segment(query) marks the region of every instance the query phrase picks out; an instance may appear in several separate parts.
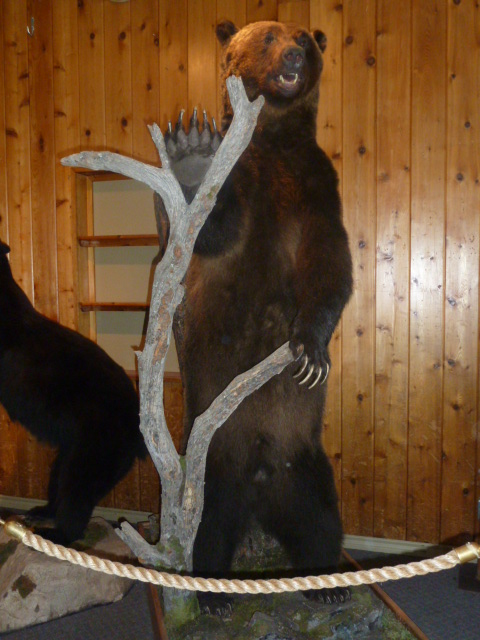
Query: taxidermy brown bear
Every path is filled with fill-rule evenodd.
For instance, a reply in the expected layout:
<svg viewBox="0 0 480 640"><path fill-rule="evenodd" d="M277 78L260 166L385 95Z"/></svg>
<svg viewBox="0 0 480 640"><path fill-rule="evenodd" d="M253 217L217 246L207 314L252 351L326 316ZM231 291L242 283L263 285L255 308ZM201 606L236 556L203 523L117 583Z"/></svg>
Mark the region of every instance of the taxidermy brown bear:
<svg viewBox="0 0 480 640"><path fill-rule="evenodd" d="M11 419L19 422L39 440L59 448L51 470L48 489L48 504L31 510L30 517L54 518L54 528L36 526L35 531L59 544L67 544L81 537L95 506L130 469L136 457L145 457L146 449L139 428L139 402L135 389L125 372L96 344L79 334L62 326L38 313L13 278L7 256L10 248L0 240L0 401Z"/></svg>
<svg viewBox="0 0 480 640"><path fill-rule="evenodd" d="M224 80L231 75L241 76L250 101L262 94L266 99L250 144L237 163L220 192L216 204L199 235L186 279L183 356L186 406L185 445L196 416L203 413L234 377L252 367L287 341L300 360L246 399L213 437L207 459L204 512L194 547L194 570L201 575L223 575L228 572L237 545L254 519L284 546L296 571L323 572L335 569L341 552L342 531L332 470L320 440L329 365L328 344L352 289L352 267L346 231L342 223L337 175L329 159L316 143L316 122L322 59L326 43L324 33L274 22L253 23L239 30L230 22L222 22L216 32L224 53L222 134L227 131L233 115ZM177 129L166 141L175 164L186 159L185 134ZM344 590L315 595L328 601L348 597Z"/></svg>

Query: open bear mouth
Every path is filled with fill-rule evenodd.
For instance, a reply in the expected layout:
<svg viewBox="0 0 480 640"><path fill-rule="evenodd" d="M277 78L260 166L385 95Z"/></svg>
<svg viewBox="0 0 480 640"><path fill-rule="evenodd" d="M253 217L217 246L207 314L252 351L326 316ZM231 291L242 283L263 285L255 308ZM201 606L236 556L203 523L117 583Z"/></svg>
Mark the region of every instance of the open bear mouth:
<svg viewBox="0 0 480 640"><path fill-rule="evenodd" d="M275 82L281 93L285 95L292 95L298 92L300 88L303 78L297 73L284 73L277 76L276 75Z"/></svg>

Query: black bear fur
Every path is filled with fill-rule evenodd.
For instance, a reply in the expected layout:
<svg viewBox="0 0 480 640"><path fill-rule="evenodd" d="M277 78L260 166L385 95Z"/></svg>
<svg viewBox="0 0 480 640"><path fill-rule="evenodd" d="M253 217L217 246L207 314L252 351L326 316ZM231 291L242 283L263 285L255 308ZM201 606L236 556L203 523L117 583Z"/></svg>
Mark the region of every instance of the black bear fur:
<svg viewBox="0 0 480 640"><path fill-rule="evenodd" d="M184 339L186 420L184 447L196 416L202 413L234 377L252 367L288 340L295 355L305 354L315 377L325 380L329 367L328 344L352 289L352 267L347 235L342 223L337 174L327 156L316 144L316 122L325 35L317 30L312 34L299 27L273 22L253 23L239 30L229 21L217 25L217 36L224 49L222 133L226 132L233 116L224 81L230 74L241 76L250 101L262 94L266 99L250 144L240 158L220 192L216 204L199 235L186 279ZM207 460L204 512L194 547L194 570L200 574L223 575L229 570L236 547L254 519L282 543L295 569L305 572L331 570L337 566L341 550L342 530L332 469L321 443L321 429L327 385L318 384L310 390L293 378L299 364L294 364L245 400L212 439Z"/></svg>
<svg viewBox="0 0 480 640"><path fill-rule="evenodd" d="M54 528L36 526L35 531L60 544L68 544L82 536L94 507L130 469L136 457L145 458L146 450L139 428L139 403L137 393L125 372L94 342L38 313L13 278L7 256L10 248L0 240L0 400L11 420L19 422L39 440L59 448L50 473L48 489L48 504L30 511L31 516L54 519Z"/></svg>

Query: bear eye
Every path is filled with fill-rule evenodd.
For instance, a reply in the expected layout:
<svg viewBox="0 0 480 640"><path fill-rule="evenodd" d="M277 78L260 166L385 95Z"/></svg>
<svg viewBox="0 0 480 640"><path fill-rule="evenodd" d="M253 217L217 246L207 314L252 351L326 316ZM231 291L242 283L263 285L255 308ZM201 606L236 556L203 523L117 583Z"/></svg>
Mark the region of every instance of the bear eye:
<svg viewBox="0 0 480 640"><path fill-rule="evenodd" d="M300 35L302 36L298 37L296 41L298 45L304 49L307 49L309 40L308 41L308 37L305 35Z"/></svg>
<svg viewBox="0 0 480 640"><path fill-rule="evenodd" d="M265 36L264 41L264 43L268 45L269 44L270 44L274 41L274 37L273 33L269 33Z"/></svg>

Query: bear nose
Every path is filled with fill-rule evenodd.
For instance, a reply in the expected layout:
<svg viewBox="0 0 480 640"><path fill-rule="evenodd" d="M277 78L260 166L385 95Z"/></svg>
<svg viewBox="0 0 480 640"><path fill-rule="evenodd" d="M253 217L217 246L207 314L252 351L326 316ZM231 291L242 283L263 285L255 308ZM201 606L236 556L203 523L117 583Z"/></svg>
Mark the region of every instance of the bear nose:
<svg viewBox="0 0 480 640"><path fill-rule="evenodd" d="M298 70L303 66L305 58L304 50L300 47L290 47L283 52L283 58L285 65L288 69L294 70Z"/></svg>

